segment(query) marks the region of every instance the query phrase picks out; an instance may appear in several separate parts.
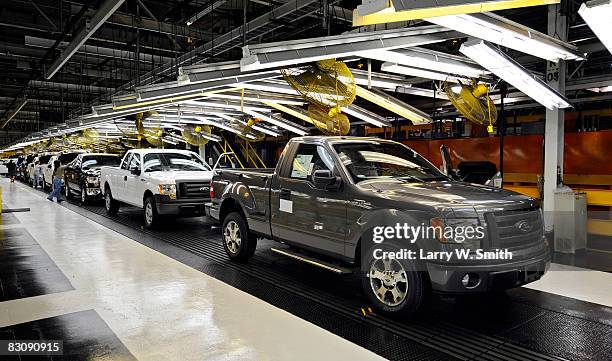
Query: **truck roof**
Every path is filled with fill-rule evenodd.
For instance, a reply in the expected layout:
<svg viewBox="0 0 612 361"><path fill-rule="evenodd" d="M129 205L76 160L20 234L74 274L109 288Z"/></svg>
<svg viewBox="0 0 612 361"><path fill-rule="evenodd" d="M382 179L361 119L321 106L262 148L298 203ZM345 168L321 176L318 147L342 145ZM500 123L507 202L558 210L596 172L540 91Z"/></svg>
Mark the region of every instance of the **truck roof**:
<svg viewBox="0 0 612 361"><path fill-rule="evenodd" d="M291 139L291 141L295 141L318 142L340 142L345 141L349 142L354 141L358 142L369 141L384 141L386 140L375 137L368 137L346 136L303 136L301 137L296 137Z"/></svg>
<svg viewBox="0 0 612 361"><path fill-rule="evenodd" d="M147 149L131 149L127 152L137 152L142 154L157 153L175 153L190 154L195 153L195 152L187 150L175 149L161 149L149 148Z"/></svg>

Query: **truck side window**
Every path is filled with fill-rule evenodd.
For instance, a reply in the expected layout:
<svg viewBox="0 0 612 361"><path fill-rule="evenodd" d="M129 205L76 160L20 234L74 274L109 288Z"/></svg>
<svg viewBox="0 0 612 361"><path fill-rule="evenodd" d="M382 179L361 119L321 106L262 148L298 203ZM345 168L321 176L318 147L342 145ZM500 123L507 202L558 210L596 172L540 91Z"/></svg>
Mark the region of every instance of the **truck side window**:
<svg viewBox="0 0 612 361"><path fill-rule="evenodd" d="M131 158L133 154L132 153L128 153L124 158L121 164L121 169L125 169L126 171L128 168L129 163L130 165Z"/></svg>
<svg viewBox="0 0 612 361"><path fill-rule="evenodd" d="M333 172L334 164L333 159L329 153L324 147L311 144L300 144L294 157L292 163L290 177L294 179L300 179L310 181L312 181L312 174L317 170L329 170Z"/></svg>
<svg viewBox="0 0 612 361"><path fill-rule="evenodd" d="M134 154L131 158L128 169L136 168L140 168L140 155L138 154Z"/></svg>

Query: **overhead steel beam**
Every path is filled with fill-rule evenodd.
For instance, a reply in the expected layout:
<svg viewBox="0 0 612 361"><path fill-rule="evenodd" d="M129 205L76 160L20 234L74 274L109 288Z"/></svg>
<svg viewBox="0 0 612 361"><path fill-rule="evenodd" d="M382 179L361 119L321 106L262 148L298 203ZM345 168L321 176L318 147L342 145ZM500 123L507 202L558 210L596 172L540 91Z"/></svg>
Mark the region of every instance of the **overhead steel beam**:
<svg viewBox="0 0 612 361"><path fill-rule="evenodd" d="M29 86L39 88L48 88L57 89L72 90L94 92L98 93L103 92L110 92L114 90L114 88L109 88L90 85L78 84L68 83L52 82L36 80L30 80L28 83Z"/></svg>
<svg viewBox="0 0 612 361"><path fill-rule="evenodd" d="M5 121L2 122L2 125L0 125L0 129L3 129L19 112L28 102L28 99L23 99L21 103L15 109L15 110L8 114Z"/></svg>
<svg viewBox="0 0 612 361"><path fill-rule="evenodd" d="M100 7L96 13L89 22L86 22L85 26L74 36L66 48L62 51L60 55L53 63L45 75L46 80L52 78L61 68L85 43L95 32L117 9L126 0L106 0Z"/></svg>
<svg viewBox="0 0 612 361"><path fill-rule="evenodd" d="M153 82L156 76L167 73L188 62L195 58L212 50L217 54L225 52L231 49L242 45L243 27L240 26L222 35L215 37L212 41L197 47L172 61L168 62L141 76L138 82L134 80L125 84L117 89L117 91L132 89L137 83L142 84L149 84ZM247 23L246 30L248 36L261 36L284 25L274 22L295 13L300 17L304 16L319 9L319 0L291 0L285 4L273 9L269 12Z"/></svg>
<svg viewBox="0 0 612 361"><path fill-rule="evenodd" d="M136 60L136 53L131 51L84 44L77 49L76 52L83 53L94 56L107 57L128 60ZM39 37L35 37L26 35L24 39L24 45L35 47L50 48L56 42L53 40ZM170 61L172 58L144 53L140 52L138 59L144 63L158 63ZM61 42L58 47L64 51L71 45L67 42ZM105 39L99 39L103 41Z"/></svg>
<svg viewBox="0 0 612 361"><path fill-rule="evenodd" d="M155 21L158 22L157 18L156 17L143 2L142 0L137 0L138 5ZM165 34L174 45L175 45L176 49L181 49L181 47L172 35L168 34Z"/></svg>

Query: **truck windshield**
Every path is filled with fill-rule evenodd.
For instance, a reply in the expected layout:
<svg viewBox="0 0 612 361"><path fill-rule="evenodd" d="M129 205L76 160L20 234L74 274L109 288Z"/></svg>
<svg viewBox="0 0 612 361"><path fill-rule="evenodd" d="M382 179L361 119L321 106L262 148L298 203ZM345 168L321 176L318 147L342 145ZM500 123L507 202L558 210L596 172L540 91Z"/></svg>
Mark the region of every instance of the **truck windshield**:
<svg viewBox="0 0 612 361"><path fill-rule="evenodd" d="M438 180L447 180L448 178L430 163L413 150L398 143L388 142L369 141L363 142L337 143L333 145L340 159L356 183L364 180L385 178L400 179L412 182L416 181L420 182Z"/></svg>
<svg viewBox="0 0 612 361"><path fill-rule="evenodd" d="M117 156L111 155L93 155L91 156L84 156L82 160L82 169L88 169L96 167L105 166L118 166L121 159Z"/></svg>
<svg viewBox="0 0 612 361"><path fill-rule="evenodd" d="M210 170L209 166L206 164L198 157L194 154L170 153L149 153L144 156L143 169L144 172L164 171L172 170L187 171L206 171Z"/></svg>

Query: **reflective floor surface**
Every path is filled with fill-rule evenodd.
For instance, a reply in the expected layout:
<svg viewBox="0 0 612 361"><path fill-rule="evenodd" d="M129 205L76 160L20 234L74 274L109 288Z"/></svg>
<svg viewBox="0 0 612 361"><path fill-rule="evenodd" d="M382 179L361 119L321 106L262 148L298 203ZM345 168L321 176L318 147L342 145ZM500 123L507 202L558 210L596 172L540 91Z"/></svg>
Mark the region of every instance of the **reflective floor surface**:
<svg viewBox="0 0 612 361"><path fill-rule="evenodd" d="M49 262L43 269L58 269L73 289L47 289L41 286L50 282L62 286L61 277L23 277L39 292L0 302L0 332L11 333L56 329L71 341L67 357L81 354L92 359L179 359L183 360L270 359L344 359L359 360L382 357L399 360L612 360L612 279L612 274L558 265L540 282L492 297L446 298L435 297L430 308L412 321L392 320L370 312L354 277L337 276L273 254L269 251L270 241L261 241L256 256L247 265L228 262L220 245L219 231L203 218L178 220L155 232L143 231L141 212L132 208L124 208L117 217L107 217L100 206L81 207L71 204L58 205L44 200L43 195L19 184L9 196L5 183L4 198L13 207L32 207L31 212L10 215L14 223L0 226L11 241L7 254L22 249L12 269L36 263L28 257L48 258ZM91 323L98 334L76 332L83 323ZM15 245L35 247L36 243L45 254ZM72 344L90 345L80 350Z"/></svg>

